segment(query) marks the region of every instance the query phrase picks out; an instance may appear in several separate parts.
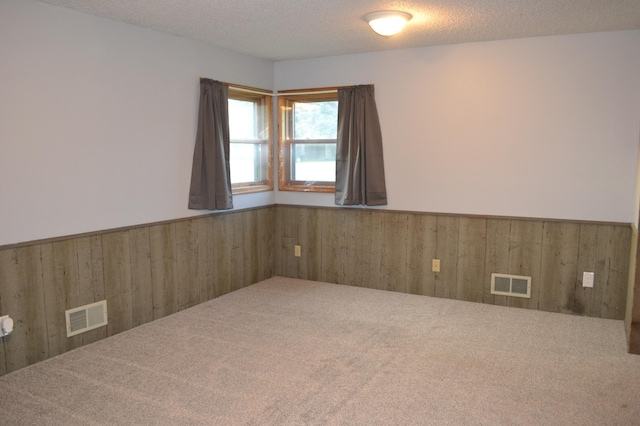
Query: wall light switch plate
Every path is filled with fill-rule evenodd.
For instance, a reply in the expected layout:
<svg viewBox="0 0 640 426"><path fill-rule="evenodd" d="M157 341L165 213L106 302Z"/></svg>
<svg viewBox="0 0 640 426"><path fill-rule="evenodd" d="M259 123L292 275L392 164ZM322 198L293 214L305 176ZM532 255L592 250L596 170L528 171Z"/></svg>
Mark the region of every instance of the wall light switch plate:
<svg viewBox="0 0 640 426"><path fill-rule="evenodd" d="M592 288L594 287L594 272L584 272L583 275L583 287Z"/></svg>
<svg viewBox="0 0 640 426"><path fill-rule="evenodd" d="M294 249L294 253L295 257L300 257L301 255L301 246L299 245L295 245Z"/></svg>
<svg viewBox="0 0 640 426"><path fill-rule="evenodd" d="M432 272L440 272L440 259L432 259Z"/></svg>

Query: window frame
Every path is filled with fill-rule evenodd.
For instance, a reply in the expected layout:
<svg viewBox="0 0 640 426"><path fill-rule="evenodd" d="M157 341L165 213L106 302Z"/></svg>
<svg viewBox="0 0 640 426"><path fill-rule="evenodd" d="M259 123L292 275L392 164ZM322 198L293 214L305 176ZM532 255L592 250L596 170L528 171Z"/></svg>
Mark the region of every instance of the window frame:
<svg viewBox="0 0 640 426"><path fill-rule="evenodd" d="M337 88L324 88L278 91L278 190L284 191L335 193L335 181L309 181L295 180L291 179L292 173L291 158L292 146L296 144L324 144L333 143L337 145L337 139L309 139L299 140L293 139L293 109L291 105L296 102L333 101L338 101Z"/></svg>
<svg viewBox="0 0 640 426"><path fill-rule="evenodd" d="M261 158L259 163L254 163L254 167L258 167L265 169L265 178L259 181L255 181L232 183L232 194L240 194L269 191L274 190L273 173L273 150L272 113L273 94L271 91L245 86L229 84L228 100L234 100L247 101L257 103L257 107L260 112L256 114L256 123L259 128L258 131L262 128L267 137L266 139L232 140L230 137L230 150L233 143L260 145L265 149L265 155ZM232 166L230 157L230 168Z"/></svg>

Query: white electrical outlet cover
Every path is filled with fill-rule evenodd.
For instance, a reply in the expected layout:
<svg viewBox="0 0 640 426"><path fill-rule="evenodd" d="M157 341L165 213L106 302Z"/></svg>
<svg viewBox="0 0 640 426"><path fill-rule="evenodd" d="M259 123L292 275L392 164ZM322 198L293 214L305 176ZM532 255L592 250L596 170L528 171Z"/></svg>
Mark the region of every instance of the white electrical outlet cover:
<svg viewBox="0 0 640 426"><path fill-rule="evenodd" d="M584 272L583 275L583 287L589 288L593 288L594 286L594 272Z"/></svg>
<svg viewBox="0 0 640 426"><path fill-rule="evenodd" d="M0 317L0 336L5 336L9 334L13 331L14 325L14 320L7 315L5 316Z"/></svg>

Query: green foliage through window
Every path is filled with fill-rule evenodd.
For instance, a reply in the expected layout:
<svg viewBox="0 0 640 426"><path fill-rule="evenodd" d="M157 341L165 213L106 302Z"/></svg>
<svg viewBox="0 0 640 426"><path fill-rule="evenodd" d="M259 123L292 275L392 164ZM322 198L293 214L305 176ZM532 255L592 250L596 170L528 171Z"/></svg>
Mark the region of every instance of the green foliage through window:
<svg viewBox="0 0 640 426"><path fill-rule="evenodd" d="M325 192L333 192L335 187L337 126L338 108L337 91L329 90L321 90L302 93L283 93L278 95L280 128L279 137L279 190Z"/></svg>

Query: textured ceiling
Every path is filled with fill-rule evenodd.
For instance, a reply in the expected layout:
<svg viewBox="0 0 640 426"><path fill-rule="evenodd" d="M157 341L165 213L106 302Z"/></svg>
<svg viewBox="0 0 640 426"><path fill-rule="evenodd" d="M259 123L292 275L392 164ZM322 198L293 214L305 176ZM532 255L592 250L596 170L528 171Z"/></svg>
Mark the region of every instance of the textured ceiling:
<svg viewBox="0 0 640 426"><path fill-rule="evenodd" d="M43 2L206 42L219 47L257 57L275 60L295 59L403 48L538 36L635 29L640 28L640 0L412 0L401 1L363 0L41 0ZM368 12L387 9L407 11L414 16L402 33L389 38L380 37L370 30L363 17Z"/></svg>

